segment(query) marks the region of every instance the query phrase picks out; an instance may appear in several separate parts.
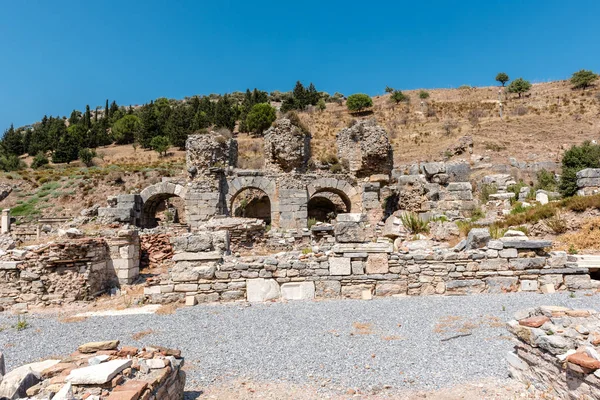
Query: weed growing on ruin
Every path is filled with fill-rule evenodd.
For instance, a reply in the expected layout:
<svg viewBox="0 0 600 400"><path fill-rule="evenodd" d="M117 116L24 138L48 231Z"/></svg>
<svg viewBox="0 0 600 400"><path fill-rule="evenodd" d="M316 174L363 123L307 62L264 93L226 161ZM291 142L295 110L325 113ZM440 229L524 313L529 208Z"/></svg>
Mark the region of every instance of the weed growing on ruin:
<svg viewBox="0 0 600 400"><path fill-rule="evenodd" d="M423 220L420 216L415 213L411 212L407 212L400 215L400 219L404 227L414 234L424 233L429 232L428 221Z"/></svg>
<svg viewBox="0 0 600 400"><path fill-rule="evenodd" d="M312 253L313 252L311 248L307 247L307 248L302 249L302 254L307 255Z"/></svg>
<svg viewBox="0 0 600 400"><path fill-rule="evenodd" d="M497 185L493 184L483 184L480 191L480 199L482 203L486 203L489 201L491 193L492 194L496 194L498 191Z"/></svg>
<svg viewBox="0 0 600 400"><path fill-rule="evenodd" d="M308 227L309 229L313 227L315 224L316 226L317 220L314 218L309 218L307 222Z"/></svg>
<svg viewBox="0 0 600 400"><path fill-rule="evenodd" d="M578 252L576 248L575 248L573 244L571 244L568 249L568 253L572 255L574 255L578 254Z"/></svg>
<svg viewBox="0 0 600 400"><path fill-rule="evenodd" d="M473 223L469 221L463 220L459 220L461 221L456 221L456 224L459 230L461 236L467 236L470 231L473 227Z"/></svg>
<svg viewBox="0 0 600 400"><path fill-rule="evenodd" d="M29 326L29 324L24 317L22 318L18 314L17 319L17 321L13 327L18 331L21 331L27 329Z"/></svg>
<svg viewBox="0 0 600 400"><path fill-rule="evenodd" d="M566 220L561 217L560 215L557 215L544 221L545 225L550 229L556 234L560 234L565 233L568 229Z"/></svg>

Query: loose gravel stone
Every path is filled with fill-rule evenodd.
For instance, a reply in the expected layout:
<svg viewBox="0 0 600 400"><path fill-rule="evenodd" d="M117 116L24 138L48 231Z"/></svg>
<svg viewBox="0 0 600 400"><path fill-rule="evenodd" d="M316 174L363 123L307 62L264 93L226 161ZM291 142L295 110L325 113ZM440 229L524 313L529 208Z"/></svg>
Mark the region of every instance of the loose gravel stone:
<svg viewBox="0 0 600 400"><path fill-rule="evenodd" d="M247 378L259 381L320 385L325 390L346 390L351 387L364 391L420 389L434 389L482 379L507 377L505 354L514 347L504 326L517 310L543 305L561 305L574 308L600 308L600 297L578 294L573 299L565 293L547 294L516 293L512 294L484 294L458 297L430 296L375 299L371 301L338 300L287 303L202 305L180 309L172 315L141 315L94 317L78 322L60 322L53 316L30 315L26 317L30 327L19 332L12 327L16 322L16 316L0 313L0 342L9 369L53 355L71 353L81 343L117 339L124 345L158 345L180 349L186 360L187 390L194 390L231 379Z"/></svg>

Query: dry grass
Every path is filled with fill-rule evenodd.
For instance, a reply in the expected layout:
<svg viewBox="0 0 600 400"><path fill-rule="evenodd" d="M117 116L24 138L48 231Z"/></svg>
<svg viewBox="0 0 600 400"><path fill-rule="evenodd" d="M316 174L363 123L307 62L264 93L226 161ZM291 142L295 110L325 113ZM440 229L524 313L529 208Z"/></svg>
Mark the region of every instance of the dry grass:
<svg viewBox="0 0 600 400"><path fill-rule="evenodd" d="M389 341L406 340L406 338L401 336L395 335L391 335L387 336L382 336L382 340Z"/></svg>
<svg viewBox="0 0 600 400"><path fill-rule="evenodd" d="M493 316L484 316L480 318L471 320L466 320L462 317L458 316L447 316L442 318L434 327L434 332L439 334L454 333L468 334L479 327L486 326L497 328L502 328L505 324L500 318Z"/></svg>
<svg viewBox="0 0 600 400"><path fill-rule="evenodd" d="M75 323L84 321L88 318L87 317L79 316L67 316L57 319L61 322L66 323Z"/></svg>
<svg viewBox="0 0 600 400"><path fill-rule="evenodd" d="M131 335L132 339L138 341L145 337L154 333L156 333L151 329L146 329L146 330L135 333Z"/></svg>
<svg viewBox="0 0 600 400"><path fill-rule="evenodd" d="M353 325L354 330L350 333L353 335L369 335L374 333L372 323L364 323L354 322Z"/></svg>
<svg viewBox="0 0 600 400"><path fill-rule="evenodd" d="M160 315L168 315L172 314L181 306L177 303L169 303L171 304L166 304L161 306L155 313L155 314Z"/></svg>
<svg viewBox="0 0 600 400"><path fill-rule="evenodd" d="M566 250L570 248L574 248L580 250L596 250L600 249L600 218L595 218L583 225L579 231L573 233L569 233L559 236L558 241L564 245L558 247L561 249Z"/></svg>

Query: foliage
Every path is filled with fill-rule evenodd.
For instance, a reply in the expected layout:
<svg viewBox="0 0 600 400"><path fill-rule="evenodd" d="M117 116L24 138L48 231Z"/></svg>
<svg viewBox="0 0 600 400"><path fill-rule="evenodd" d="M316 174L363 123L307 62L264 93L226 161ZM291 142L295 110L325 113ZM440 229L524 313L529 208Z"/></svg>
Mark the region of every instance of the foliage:
<svg viewBox="0 0 600 400"><path fill-rule="evenodd" d="M517 201L513 206L513 207L509 213L513 215L523 213L527 211L530 207L525 207L521 202Z"/></svg>
<svg viewBox="0 0 600 400"><path fill-rule="evenodd" d="M430 97L430 93L424 90L420 90L419 93L419 98L423 100L428 99Z"/></svg>
<svg viewBox="0 0 600 400"><path fill-rule="evenodd" d="M574 196L578 190L576 173L581 170L588 168L600 168L600 145L594 144L588 141L579 146L573 146L564 153L562 160L562 173L559 185L559 190L564 197Z"/></svg>
<svg viewBox="0 0 600 400"><path fill-rule="evenodd" d="M533 224L546 219L553 217L556 213L556 205L549 202L548 204L529 207L523 212L509 215L504 221L498 222L502 226L516 226L523 225L529 223Z"/></svg>
<svg viewBox="0 0 600 400"><path fill-rule="evenodd" d="M293 110L304 110L310 105L317 105L318 101L321 97L321 94L316 89L313 83L310 83L308 89L298 80L290 96L286 96L280 109L284 113Z"/></svg>
<svg viewBox="0 0 600 400"><path fill-rule="evenodd" d="M37 169L45 165L49 164L49 161L44 152L39 152L33 159L31 164L31 168L36 169Z"/></svg>
<svg viewBox="0 0 600 400"><path fill-rule="evenodd" d="M22 319L20 315L17 315L17 321L13 327L18 331L21 331L27 329L29 326L29 324L24 316Z"/></svg>
<svg viewBox="0 0 600 400"><path fill-rule="evenodd" d="M79 150L79 154L78 155L80 160L86 167L90 167L93 166L93 158L96 157L96 151L92 149L87 148L83 148Z"/></svg>
<svg viewBox="0 0 600 400"><path fill-rule="evenodd" d="M518 97L521 98L523 93L524 93L528 92L531 88L531 84L529 81L525 80L522 78L517 78L516 80L512 81L509 85L507 89L509 93L516 93L520 96Z"/></svg>
<svg viewBox="0 0 600 400"><path fill-rule="evenodd" d="M484 184L481 186L480 193L480 199L482 203L487 203L489 200L489 196L498 192L498 190L497 185L493 184Z"/></svg>
<svg viewBox="0 0 600 400"><path fill-rule="evenodd" d="M67 133L63 136L62 136L52 155L52 159L53 163L70 163L78 158L79 146L77 138L72 134Z"/></svg>
<svg viewBox="0 0 600 400"><path fill-rule="evenodd" d="M11 171L16 171L21 169L25 167L24 162L16 155L10 154L8 155L4 155L0 156L0 170L8 172Z"/></svg>
<svg viewBox="0 0 600 400"><path fill-rule="evenodd" d="M317 109L322 112L323 111L325 111L327 106L325 101L322 97L317 103Z"/></svg>
<svg viewBox="0 0 600 400"><path fill-rule="evenodd" d="M572 76L570 80L571 83L575 89L585 89L590 86L591 86L593 82L597 80L599 76L590 70L583 70L575 72Z"/></svg>
<svg viewBox="0 0 600 400"><path fill-rule="evenodd" d="M508 75L506 73L502 72L501 72L497 74L495 79L496 81L501 83L503 87L506 83L507 82L510 80Z"/></svg>
<svg viewBox="0 0 600 400"><path fill-rule="evenodd" d="M360 112L372 106L373 104L371 97L366 94L361 93L357 93L349 96L346 103L348 110L352 112Z"/></svg>
<svg viewBox="0 0 600 400"><path fill-rule="evenodd" d="M507 230L508 229L504 229L497 224L491 224L489 228L490 236L494 239L498 239L502 237L503 237Z"/></svg>
<svg viewBox="0 0 600 400"><path fill-rule="evenodd" d="M556 186L557 184L556 179L554 174L544 169L541 170L536 173L537 181L535 188L537 190L543 190L552 191L556 190Z"/></svg>
<svg viewBox="0 0 600 400"><path fill-rule="evenodd" d="M411 99L399 90L394 90L394 91L391 96L391 100L392 100L397 104L399 104L401 102L409 102L410 100Z"/></svg>
<svg viewBox="0 0 600 400"><path fill-rule="evenodd" d="M257 135L262 134L265 130L269 128L276 119L276 111L274 107L267 103L260 103L254 105L248 114L246 121L247 128L252 132Z"/></svg>
<svg viewBox="0 0 600 400"><path fill-rule="evenodd" d="M166 156L168 150L170 145L169 139L167 137L163 136L157 136L151 139L150 145L152 149L162 156Z"/></svg>
<svg viewBox="0 0 600 400"><path fill-rule="evenodd" d="M510 192L514 193L515 195L514 199L518 199L519 197L520 192L523 187L529 187L528 185L521 181L519 183L511 185L507 187L507 191ZM531 191L530 189L528 196L530 196Z"/></svg>
<svg viewBox="0 0 600 400"><path fill-rule="evenodd" d="M404 227L410 232L414 234L424 233L429 232L428 221L424 220L417 214L413 212L405 212L399 217Z"/></svg>
<svg viewBox="0 0 600 400"><path fill-rule="evenodd" d="M112 137L116 144L122 144L133 143L141 128L141 123L140 118L134 115L125 115L114 123L111 130Z"/></svg>
<svg viewBox="0 0 600 400"><path fill-rule="evenodd" d="M395 90L395 89L389 86L386 86L385 91L386 93L390 94L394 92Z"/></svg>
<svg viewBox="0 0 600 400"><path fill-rule="evenodd" d="M566 220L559 215L550 218L544 221L545 225L550 229L556 234L560 234L565 233L568 229Z"/></svg>
<svg viewBox="0 0 600 400"><path fill-rule="evenodd" d="M465 236L466 237L471 230L472 228L473 230L474 224L470 221L464 220L455 221L461 236Z"/></svg>
<svg viewBox="0 0 600 400"><path fill-rule="evenodd" d="M309 229L317 223L317 220L314 218L309 218L308 221L308 227Z"/></svg>
<svg viewBox="0 0 600 400"><path fill-rule="evenodd" d="M600 209L600 195L596 195L592 196L574 196L570 198L563 200L562 205L568 209L575 212L583 212L587 210L593 208Z"/></svg>

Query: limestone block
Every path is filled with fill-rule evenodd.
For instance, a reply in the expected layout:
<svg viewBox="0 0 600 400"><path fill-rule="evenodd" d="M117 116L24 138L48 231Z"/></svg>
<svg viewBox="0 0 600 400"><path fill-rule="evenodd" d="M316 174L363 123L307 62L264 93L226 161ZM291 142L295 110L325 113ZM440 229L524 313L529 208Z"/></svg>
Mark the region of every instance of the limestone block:
<svg viewBox="0 0 600 400"><path fill-rule="evenodd" d="M250 279L246 281L246 294L248 302L261 302L278 299L280 296L280 288L278 283L273 279L256 278L258 279Z"/></svg>
<svg viewBox="0 0 600 400"><path fill-rule="evenodd" d="M513 248L507 248L509 249L504 249L499 251L499 257L504 258L516 258L518 257L518 253L517 249Z"/></svg>
<svg viewBox="0 0 600 400"><path fill-rule="evenodd" d="M537 291L538 289L538 282L534 280L521 280L521 290L524 291Z"/></svg>
<svg viewBox="0 0 600 400"><path fill-rule="evenodd" d="M471 249L476 249L485 247L491 239L491 236L488 228L474 228L469 232L465 248L468 250Z"/></svg>
<svg viewBox="0 0 600 400"><path fill-rule="evenodd" d="M195 296L191 295L190 296L186 296L185 301L185 305L188 306L194 306L197 304L197 300L196 300Z"/></svg>
<svg viewBox="0 0 600 400"><path fill-rule="evenodd" d="M406 294L408 287L406 281L399 281L395 282L378 282L375 287L375 296L389 296L402 294Z"/></svg>
<svg viewBox="0 0 600 400"><path fill-rule="evenodd" d="M329 267L330 275L351 275L351 259L343 257L329 257Z"/></svg>
<svg viewBox="0 0 600 400"><path fill-rule="evenodd" d="M594 286L589 275L564 275L564 282L568 289L571 290L586 289L590 289L594 287Z"/></svg>
<svg viewBox="0 0 600 400"><path fill-rule="evenodd" d="M315 287L314 282L291 282L289 283L285 283L281 285L281 295L282 299L287 300L310 300L314 299L315 295Z"/></svg>
<svg viewBox="0 0 600 400"><path fill-rule="evenodd" d="M490 277L485 279L488 286L488 293L501 293L512 292L517 290L518 278L516 277Z"/></svg>
<svg viewBox="0 0 600 400"><path fill-rule="evenodd" d="M341 294L342 292L342 297L346 298L357 299L363 299L363 292L367 291L372 292L373 288L373 285L363 284L355 284L353 285L346 285L342 286Z"/></svg>
<svg viewBox="0 0 600 400"><path fill-rule="evenodd" d="M316 298L339 298L341 291L341 283L338 281L315 281L315 294Z"/></svg>
<svg viewBox="0 0 600 400"><path fill-rule="evenodd" d="M198 284L176 284L174 288L175 292L194 292L198 290Z"/></svg>
<svg viewBox="0 0 600 400"><path fill-rule="evenodd" d="M548 203L549 202L549 198L547 193L543 191L538 191L536 194L536 201L537 201L542 205L544 205Z"/></svg>
<svg viewBox="0 0 600 400"><path fill-rule="evenodd" d="M550 294L555 293L555 289L554 284L550 283L546 284L543 284L540 289L541 289L542 293L546 294Z"/></svg>
<svg viewBox="0 0 600 400"><path fill-rule="evenodd" d="M389 272L388 258L387 254L369 254L367 259L366 266L366 274L385 274Z"/></svg>
<svg viewBox="0 0 600 400"><path fill-rule="evenodd" d="M159 294L161 293L161 286L151 286L149 287L144 287L144 295L148 295Z"/></svg>
<svg viewBox="0 0 600 400"><path fill-rule="evenodd" d="M100 385L108 382L124 369L130 367L132 363L132 360L122 359L118 359L96 365L72 370L65 380L75 385Z"/></svg>
<svg viewBox="0 0 600 400"><path fill-rule="evenodd" d="M365 272L364 263L361 261L352 261L351 264L351 274L354 275L363 275Z"/></svg>

